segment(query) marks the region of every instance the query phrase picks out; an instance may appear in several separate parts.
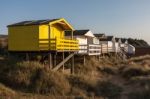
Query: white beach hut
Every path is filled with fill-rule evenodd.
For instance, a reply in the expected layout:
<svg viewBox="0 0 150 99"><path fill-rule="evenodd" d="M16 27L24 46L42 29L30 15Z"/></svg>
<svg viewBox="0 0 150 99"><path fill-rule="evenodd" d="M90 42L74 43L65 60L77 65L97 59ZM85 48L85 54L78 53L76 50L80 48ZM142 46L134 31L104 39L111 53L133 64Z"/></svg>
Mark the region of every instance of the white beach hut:
<svg viewBox="0 0 150 99"><path fill-rule="evenodd" d="M99 41L90 30L76 30L73 32L73 36L75 40L76 38L79 42L79 46L80 50L79 50L78 54L82 54L93 55L100 55L101 53L101 47L99 43ZM66 37L70 37L71 33L67 32L65 33L66 35Z"/></svg>

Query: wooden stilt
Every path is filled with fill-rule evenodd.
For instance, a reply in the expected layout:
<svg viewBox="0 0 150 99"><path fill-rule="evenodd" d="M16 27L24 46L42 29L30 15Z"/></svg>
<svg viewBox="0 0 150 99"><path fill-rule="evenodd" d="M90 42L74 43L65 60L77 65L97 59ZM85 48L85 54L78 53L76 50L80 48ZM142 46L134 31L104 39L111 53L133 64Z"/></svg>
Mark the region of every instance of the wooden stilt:
<svg viewBox="0 0 150 99"><path fill-rule="evenodd" d="M74 55L71 59L71 74L74 74Z"/></svg>
<svg viewBox="0 0 150 99"><path fill-rule="evenodd" d="M62 57L63 55L63 62L65 57L64 55L64 51ZM64 66L64 62L63 65L63 74L64 72L64 68L65 70Z"/></svg>
<svg viewBox="0 0 150 99"><path fill-rule="evenodd" d="M83 65L85 65L85 54L83 57Z"/></svg>
<svg viewBox="0 0 150 99"><path fill-rule="evenodd" d="M26 61L29 61L29 53L26 53Z"/></svg>
<svg viewBox="0 0 150 99"><path fill-rule="evenodd" d="M98 57L98 61L100 61L100 54Z"/></svg>
<svg viewBox="0 0 150 99"><path fill-rule="evenodd" d="M57 60L56 62L57 58L57 56L58 55L54 54L54 66L56 66L57 62L56 64Z"/></svg>
<svg viewBox="0 0 150 99"><path fill-rule="evenodd" d="M48 58L49 67L51 70L53 66L52 65L52 55L53 54L49 53Z"/></svg>
<svg viewBox="0 0 150 99"><path fill-rule="evenodd" d="M104 57L104 52L102 55L103 59Z"/></svg>
<svg viewBox="0 0 150 99"><path fill-rule="evenodd" d="M71 74L74 74L74 55L71 59Z"/></svg>

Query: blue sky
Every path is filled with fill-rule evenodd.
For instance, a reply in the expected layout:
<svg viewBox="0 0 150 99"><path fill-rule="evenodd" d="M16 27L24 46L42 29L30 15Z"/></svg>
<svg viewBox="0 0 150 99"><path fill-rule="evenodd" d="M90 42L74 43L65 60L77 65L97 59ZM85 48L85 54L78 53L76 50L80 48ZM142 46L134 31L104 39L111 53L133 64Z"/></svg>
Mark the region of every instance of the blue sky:
<svg viewBox="0 0 150 99"><path fill-rule="evenodd" d="M13 23L26 20L32 20L45 19L58 18L63 17L72 24L75 29L91 29L92 32L97 33L105 33L108 35L112 35L120 37L126 37L139 38L144 39L150 43L150 0L0 0L0 34L7 34L7 28L6 26L12 23Z"/></svg>

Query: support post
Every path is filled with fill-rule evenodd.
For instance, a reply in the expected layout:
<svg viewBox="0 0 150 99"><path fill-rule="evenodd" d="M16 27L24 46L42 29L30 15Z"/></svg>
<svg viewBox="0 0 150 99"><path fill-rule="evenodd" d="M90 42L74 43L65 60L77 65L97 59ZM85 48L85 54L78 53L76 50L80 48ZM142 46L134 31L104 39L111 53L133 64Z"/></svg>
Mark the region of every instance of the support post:
<svg viewBox="0 0 150 99"><path fill-rule="evenodd" d="M71 38L73 41L73 29L71 32Z"/></svg>
<svg viewBox="0 0 150 99"><path fill-rule="evenodd" d="M63 62L65 57L64 55L64 51L62 57L63 55ZM63 66L63 74L64 72L65 67L64 69L64 63Z"/></svg>
<svg viewBox="0 0 150 99"><path fill-rule="evenodd" d="M52 65L52 54L49 52L48 59L49 67L51 70L53 66Z"/></svg>
<svg viewBox="0 0 150 99"><path fill-rule="evenodd" d="M55 67L57 63L56 59L57 61L57 54L55 52L54 57L54 65Z"/></svg>
<svg viewBox="0 0 150 99"><path fill-rule="evenodd" d="M83 57L83 64L85 67L85 54Z"/></svg>
<svg viewBox="0 0 150 99"><path fill-rule="evenodd" d="M74 74L74 55L71 59L71 74Z"/></svg>
<svg viewBox="0 0 150 99"><path fill-rule="evenodd" d="M101 54L103 53L102 49L103 51L102 47L103 48L102 44L100 44L101 46Z"/></svg>
<svg viewBox="0 0 150 99"><path fill-rule="evenodd" d="M107 44L107 53L109 53L108 45L108 41Z"/></svg>
<svg viewBox="0 0 150 99"><path fill-rule="evenodd" d="M26 61L29 61L29 53L26 53Z"/></svg>

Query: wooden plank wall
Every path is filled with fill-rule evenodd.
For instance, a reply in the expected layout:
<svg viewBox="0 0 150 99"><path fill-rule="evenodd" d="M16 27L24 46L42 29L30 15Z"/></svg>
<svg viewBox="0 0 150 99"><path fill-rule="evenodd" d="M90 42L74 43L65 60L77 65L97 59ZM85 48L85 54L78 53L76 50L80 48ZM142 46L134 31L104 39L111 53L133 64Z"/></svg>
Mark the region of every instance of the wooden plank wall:
<svg viewBox="0 0 150 99"><path fill-rule="evenodd" d="M133 56L139 56L149 54L150 56L150 47L136 47L135 50L135 55Z"/></svg>

